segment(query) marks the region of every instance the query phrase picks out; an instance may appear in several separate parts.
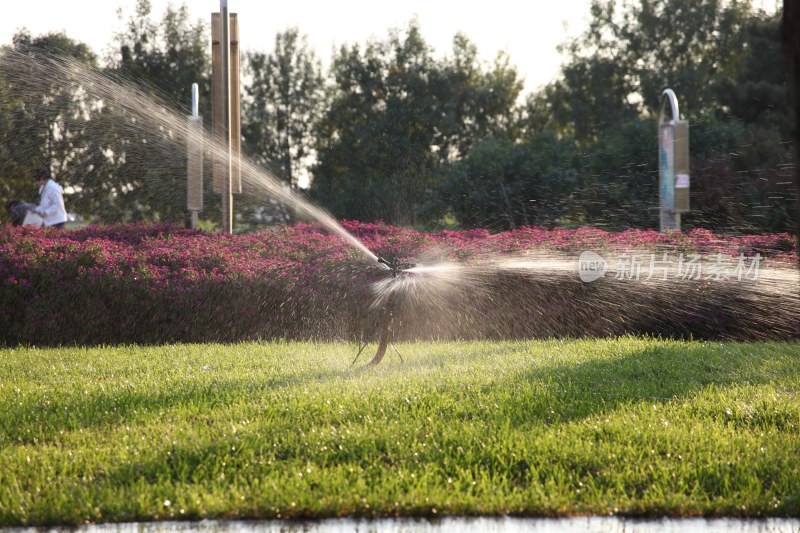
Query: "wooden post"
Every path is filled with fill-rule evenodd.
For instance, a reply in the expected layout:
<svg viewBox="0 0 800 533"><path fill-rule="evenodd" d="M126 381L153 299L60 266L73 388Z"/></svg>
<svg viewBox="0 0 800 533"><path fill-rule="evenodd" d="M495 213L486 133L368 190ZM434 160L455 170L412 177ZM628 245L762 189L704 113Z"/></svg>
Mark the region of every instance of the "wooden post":
<svg viewBox="0 0 800 533"><path fill-rule="evenodd" d="M221 0L220 13L212 13L212 111L214 142L212 169L214 191L222 195L222 226L225 233L233 233L233 193L241 193L240 148L240 127L239 46L238 17L234 14L229 14L227 8L227 0Z"/></svg>
<svg viewBox="0 0 800 533"><path fill-rule="evenodd" d="M230 13L230 107L230 126L232 193L237 194L242 193L241 171L240 167L241 149L240 96L240 62L238 17L236 13Z"/></svg>

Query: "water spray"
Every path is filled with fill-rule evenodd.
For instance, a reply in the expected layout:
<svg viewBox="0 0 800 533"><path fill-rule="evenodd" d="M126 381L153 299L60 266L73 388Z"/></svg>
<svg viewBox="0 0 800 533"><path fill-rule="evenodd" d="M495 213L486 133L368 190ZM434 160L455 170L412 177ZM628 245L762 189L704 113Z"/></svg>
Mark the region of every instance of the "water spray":
<svg viewBox="0 0 800 533"><path fill-rule="evenodd" d="M397 348L390 340L395 309L397 304L397 287L394 287L389 294L383 306L380 311L380 319L378 327L378 348L373 358L368 364L373 365L379 364L385 355L388 346L390 345L398 355L401 361L404 362L402 356ZM401 261L396 257L388 259L381 257L377 257L378 263L382 265L390 271L392 279L396 279L408 271L417 265L411 262ZM351 365L355 364L368 342L361 341L359 350Z"/></svg>

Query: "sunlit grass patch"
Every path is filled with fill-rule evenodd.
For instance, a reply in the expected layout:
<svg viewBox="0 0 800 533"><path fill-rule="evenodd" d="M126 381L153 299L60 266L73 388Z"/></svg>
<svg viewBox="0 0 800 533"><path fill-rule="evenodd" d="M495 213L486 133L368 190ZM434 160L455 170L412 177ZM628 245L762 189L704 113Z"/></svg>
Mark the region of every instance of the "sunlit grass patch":
<svg viewBox="0 0 800 533"><path fill-rule="evenodd" d="M354 345L299 343L52 349L21 348L0 350L0 525L45 524L211 517L313 517L355 515L529 514L544 515L595 513L693 515L800 515L800 395L800 346L795 343L705 343L625 338L613 340L433 343L399 345L405 364L391 352L379 367L350 366Z"/></svg>

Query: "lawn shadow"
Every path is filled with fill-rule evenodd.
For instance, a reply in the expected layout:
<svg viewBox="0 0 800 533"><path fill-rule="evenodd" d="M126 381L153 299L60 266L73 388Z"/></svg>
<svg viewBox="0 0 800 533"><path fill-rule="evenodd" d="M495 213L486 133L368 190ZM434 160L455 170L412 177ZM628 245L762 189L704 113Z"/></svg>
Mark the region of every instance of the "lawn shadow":
<svg viewBox="0 0 800 533"><path fill-rule="evenodd" d="M14 443L19 444L42 443L56 439L64 433L90 428L115 427L150 420L154 414L163 413L180 406L202 405L204 409L224 408L248 399L255 399L268 392L336 378L350 379L353 372L346 368L323 368L315 367L301 373L287 373L255 379L250 375L239 378L214 378L210 381L200 379L192 380L177 379L171 386L145 391L140 389L135 392L124 391L122 386L109 391L95 391L88 394L75 390L66 397L57 395L57 399L44 402L37 396L29 396L23 399L7 403L0 421L0 445Z"/></svg>
<svg viewBox="0 0 800 533"><path fill-rule="evenodd" d="M795 383L800 382L800 357L793 355L798 349L797 343L780 342L739 344L735 343L712 343L672 342L663 344L656 344L617 355L611 354L587 358L580 362L539 366L523 372L524 380L543 384L545 397L552 402L550 409L542 411L542 398L535 395L515 396L503 408L518 423L546 420L551 423L568 422L578 419L609 413L621 406L645 402L659 403L690 398L710 386L726 387L735 384L761 385L789 378Z"/></svg>

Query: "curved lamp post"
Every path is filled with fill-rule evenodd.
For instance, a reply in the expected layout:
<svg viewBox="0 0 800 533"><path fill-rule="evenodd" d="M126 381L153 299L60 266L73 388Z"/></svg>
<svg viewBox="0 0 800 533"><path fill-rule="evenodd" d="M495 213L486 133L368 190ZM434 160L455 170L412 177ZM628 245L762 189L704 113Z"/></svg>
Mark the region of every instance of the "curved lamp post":
<svg viewBox="0 0 800 533"><path fill-rule="evenodd" d="M661 233L672 230L680 230L681 214L689 211L689 125L687 120L681 120L677 98L672 90L668 88L662 91L658 127L659 163L660 229ZM665 120L666 103L670 105L671 119Z"/></svg>

